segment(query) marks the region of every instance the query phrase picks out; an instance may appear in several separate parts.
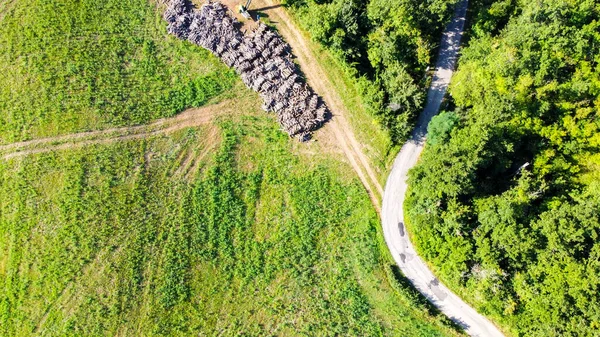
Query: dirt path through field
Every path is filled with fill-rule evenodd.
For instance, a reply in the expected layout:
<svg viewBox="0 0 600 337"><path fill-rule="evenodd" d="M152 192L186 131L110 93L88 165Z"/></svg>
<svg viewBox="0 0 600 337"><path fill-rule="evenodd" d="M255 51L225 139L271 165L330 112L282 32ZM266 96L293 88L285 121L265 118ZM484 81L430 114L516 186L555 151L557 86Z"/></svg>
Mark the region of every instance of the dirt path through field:
<svg viewBox="0 0 600 337"><path fill-rule="evenodd" d="M0 146L0 156L4 159L8 159L16 157L53 151L69 149L95 144L103 144L118 141L143 138L155 135L171 133L186 128L204 125L212 121L216 116L230 112L235 110L235 100L228 100L218 104L197 108L189 109L173 117L169 118L160 119L150 124L137 126L106 129L104 130L78 133L67 135L14 143Z"/></svg>
<svg viewBox="0 0 600 337"><path fill-rule="evenodd" d="M334 90L335 84L330 81L308 43L308 38L301 33L295 26L291 18L276 0L255 0L252 4L252 9L266 13L271 21L275 23L279 32L292 48L292 52L296 57L302 71L306 76L307 81L317 94L323 98L333 115L333 119L322 128L324 133L332 133L334 137L325 137L336 141L336 145L341 148L369 194L375 208L379 213L383 189L369 160L362 150L363 146L354 138L354 133L346 117L348 113L339 94Z"/></svg>
<svg viewBox="0 0 600 337"><path fill-rule="evenodd" d="M376 210L380 212L381 199L383 194L383 189L373 168L363 151L363 146L356 140L352 129L346 117L348 113L339 94L334 89L335 85L327 76L308 43L308 38L297 29L289 15L273 0L255 0L252 8L262 8L276 24L279 31L292 48L293 52L310 85L324 100L332 112L334 118L320 131L321 136L317 135L318 139L331 142L342 150L361 181L365 187ZM218 114L233 110L233 104L230 100L221 104L188 110L172 118L162 119L147 125L109 129L33 140L4 145L0 145L0 156L4 159L95 144L107 143L122 140L137 139L163 133L168 133L188 127L198 126L209 122Z"/></svg>

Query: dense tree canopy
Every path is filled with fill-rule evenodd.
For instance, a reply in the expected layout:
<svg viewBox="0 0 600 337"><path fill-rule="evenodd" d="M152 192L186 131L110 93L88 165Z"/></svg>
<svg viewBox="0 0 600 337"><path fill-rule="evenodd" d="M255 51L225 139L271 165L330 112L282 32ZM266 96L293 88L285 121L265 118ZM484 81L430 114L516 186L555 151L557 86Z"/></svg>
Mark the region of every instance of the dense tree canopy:
<svg viewBox="0 0 600 337"><path fill-rule="evenodd" d="M596 336L600 334L600 195L600 9L598 1L497 1L475 13L468 47L464 51L450 91L457 108L455 121L445 114L429 125L435 139L430 140L420 163L410 174L411 191L405 208L420 251L436 268L441 277L487 314L494 317L516 336Z"/></svg>
<svg viewBox="0 0 600 337"><path fill-rule="evenodd" d="M426 69L434 60L432 56L444 24L450 18L455 0L429 0L425 1L409 0L289 0L285 2L293 8L313 38L334 52L356 79L361 90L363 102L367 109L380 124L389 131L391 139L395 142L402 142L411 130L411 121L418 113L424 100L426 83L423 79Z"/></svg>

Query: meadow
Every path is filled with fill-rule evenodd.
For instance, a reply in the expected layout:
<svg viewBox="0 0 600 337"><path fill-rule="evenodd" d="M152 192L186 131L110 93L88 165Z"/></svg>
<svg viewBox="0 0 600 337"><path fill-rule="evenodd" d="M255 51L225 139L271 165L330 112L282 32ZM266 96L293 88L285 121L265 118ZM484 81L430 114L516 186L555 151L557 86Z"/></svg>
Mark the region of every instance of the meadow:
<svg viewBox="0 0 600 337"><path fill-rule="evenodd" d="M202 49L168 37L160 14L161 6L144 0L112 1L11 1L0 4L0 70L0 127L0 144L118 126L145 124L162 117L172 116L187 108L225 101L235 102L233 112L219 115L213 122L172 132L157 133L138 139L106 141L0 160L0 336L105 336L273 335L440 336L460 334L407 285L389 256L382 240L378 217L363 187L339 152L319 143L299 144L280 131L275 119L259 110L259 96L242 87L235 74Z"/></svg>
<svg viewBox="0 0 600 337"><path fill-rule="evenodd" d="M440 336L454 333L439 315L427 313L427 306L396 278L378 235L378 219L362 187L345 166L320 154L299 154L270 117L251 115L221 118L215 125L186 129L173 134L12 159L0 163L0 187L4 192L0 205L0 327L0 336L150 335L370 335ZM208 148L215 148L206 156L197 156Z"/></svg>
<svg viewBox="0 0 600 337"><path fill-rule="evenodd" d="M73 132L144 123L157 118L172 116L187 107L204 105L209 99L224 92L232 85L236 74L205 51L175 40L167 35L158 5L144 1L48 1L11 1L0 3L0 44L2 48L0 55L0 125L0 144Z"/></svg>

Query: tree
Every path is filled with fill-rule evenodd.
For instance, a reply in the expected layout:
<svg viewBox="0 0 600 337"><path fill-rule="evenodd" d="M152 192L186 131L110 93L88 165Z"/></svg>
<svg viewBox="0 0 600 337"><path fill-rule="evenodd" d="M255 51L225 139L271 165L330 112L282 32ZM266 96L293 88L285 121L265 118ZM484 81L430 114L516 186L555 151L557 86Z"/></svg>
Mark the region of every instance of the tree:
<svg viewBox="0 0 600 337"><path fill-rule="evenodd" d="M520 2L510 1L480 1L468 47L464 49L450 91L457 110L434 117L428 129L429 139L420 162L410 174L411 191L406 200L407 220L412 226L418 248L440 271L443 279L517 335L530 336L596 336L600 334L600 282L600 246L597 242L600 235L600 130L600 8L595 1L562 2L552 1Z"/></svg>
<svg viewBox="0 0 600 337"><path fill-rule="evenodd" d="M452 130L459 122L459 118L456 113L443 111L439 114L433 117L428 126L427 131L427 145L434 146L440 144L446 141L449 137Z"/></svg>

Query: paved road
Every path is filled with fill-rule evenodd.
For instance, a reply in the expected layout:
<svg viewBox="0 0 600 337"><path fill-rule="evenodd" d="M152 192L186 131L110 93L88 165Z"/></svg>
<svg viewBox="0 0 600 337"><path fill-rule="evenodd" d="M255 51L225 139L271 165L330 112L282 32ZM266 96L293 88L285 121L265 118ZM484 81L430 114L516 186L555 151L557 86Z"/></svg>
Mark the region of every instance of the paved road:
<svg viewBox="0 0 600 337"><path fill-rule="evenodd" d="M402 148L395 160L384 190L382 210L382 220L385 240L396 262L404 274L423 295L451 319L463 327L470 336L490 337L503 336L492 323L464 302L441 283L437 279L424 262L416 253L403 224L404 220L402 207L404 202L407 185L407 173L416 163L423 149L428 124L432 117L437 114L451 78L456 61L465 21L468 0L461 0L455 11L454 20L448 24L443 35L433 80L428 94L426 107L420 116L416 127L410 139Z"/></svg>

